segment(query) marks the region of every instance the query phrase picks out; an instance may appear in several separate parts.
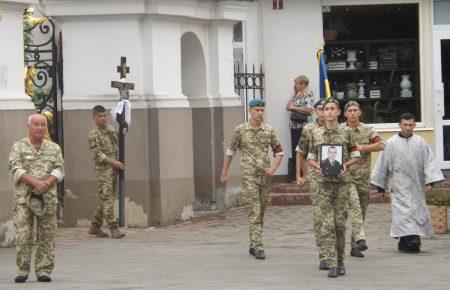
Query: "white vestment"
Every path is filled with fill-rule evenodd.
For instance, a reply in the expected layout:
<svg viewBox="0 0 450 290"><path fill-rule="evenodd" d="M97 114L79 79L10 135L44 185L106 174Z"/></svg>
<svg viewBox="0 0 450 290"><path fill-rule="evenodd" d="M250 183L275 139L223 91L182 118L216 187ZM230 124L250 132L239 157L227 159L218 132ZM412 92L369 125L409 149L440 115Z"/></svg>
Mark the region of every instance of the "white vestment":
<svg viewBox="0 0 450 290"><path fill-rule="evenodd" d="M377 161L371 177L371 183L379 187L385 188L389 188L391 196L392 212L392 217L391 236L398 237L410 235L429 236L433 236L434 233L425 199L424 191L425 185L442 181L444 180L443 175L437 164L433 153L424 139L414 134L408 138L403 138L397 134L388 139L385 143L385 148L379 157Z"/></svg>

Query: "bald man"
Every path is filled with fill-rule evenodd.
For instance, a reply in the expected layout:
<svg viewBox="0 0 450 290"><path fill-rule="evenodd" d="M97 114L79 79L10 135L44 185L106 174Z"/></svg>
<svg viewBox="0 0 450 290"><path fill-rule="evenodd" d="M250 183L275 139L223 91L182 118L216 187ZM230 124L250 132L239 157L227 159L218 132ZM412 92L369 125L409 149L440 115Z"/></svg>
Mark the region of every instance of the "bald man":
<svg viewBox="0 0 450 290"><path fill-rule="evenodd" d="M47 120L43 115L35 114L28 117L28 137L14 143L9 158L9 173L15 182L14 195L15 206L14 211L14 225L15 231L17 275L15 279L15 283L22 283L26 281L29 275L32 250L33 225L35 217L37 221L37 233L35 263L35 272L39 282L51 282L50 275L54 266L55 237L57 225L56 211L57 207L57 183L62 181L64 177L64 163L60 147L56 144L44 138L47 127Z"/></svg>

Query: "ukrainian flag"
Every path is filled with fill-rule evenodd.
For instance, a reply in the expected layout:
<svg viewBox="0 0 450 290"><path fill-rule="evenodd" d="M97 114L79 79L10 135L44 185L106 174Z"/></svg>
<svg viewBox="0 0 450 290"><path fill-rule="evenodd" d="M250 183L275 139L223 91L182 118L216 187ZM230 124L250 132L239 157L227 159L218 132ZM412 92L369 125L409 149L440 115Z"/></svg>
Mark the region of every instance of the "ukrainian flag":
<svg viewBox="0 0 450 290"><path fill-rule="evenodd" d="M326 68L325 59L323 55L323 50L321 49L320 48L316 55L319 63L320 77L320 98L331 98L331 95L329 81L327 75Z"/></svg>

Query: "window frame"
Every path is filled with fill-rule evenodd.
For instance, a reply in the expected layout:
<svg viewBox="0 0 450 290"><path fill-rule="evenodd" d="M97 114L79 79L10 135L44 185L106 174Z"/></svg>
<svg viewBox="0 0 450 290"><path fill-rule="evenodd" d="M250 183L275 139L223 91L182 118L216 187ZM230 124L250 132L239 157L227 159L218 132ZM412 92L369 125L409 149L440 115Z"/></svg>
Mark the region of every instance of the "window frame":
<svg viewBox="0 0 450 290"><path fill-rule="evenodd" d="M423 1L419 0L363 0L365 1L357 0L321 0L321 8L324 6L331 6L372 5L377 5L414 4L418 4L418 15L419 35L418 39L419 55L420 97L419 101L421 117L421 121L416 123L416 128L424 130L429 130L433 128L427 128L426 124L432 123L429 121L432 117L432 110L434 107L434 91L430 89L430 85L427 85L426 81L430 82L432 78L430 79L425 75L425 71L432 69L432 63L430 67L425 67L426 63L426 58L429 63L430 53L425 48L424 32L426 32L424 22L424 16L426 12L432 19L432 10L430 14L429 7L425 9ZM376 129L385 132L393 132L398 131L398 123L371 123L370 125ZM425 104L425 96L427 95L431 96L429 104ZM433 9L432 4L430 9Z"/></svg>

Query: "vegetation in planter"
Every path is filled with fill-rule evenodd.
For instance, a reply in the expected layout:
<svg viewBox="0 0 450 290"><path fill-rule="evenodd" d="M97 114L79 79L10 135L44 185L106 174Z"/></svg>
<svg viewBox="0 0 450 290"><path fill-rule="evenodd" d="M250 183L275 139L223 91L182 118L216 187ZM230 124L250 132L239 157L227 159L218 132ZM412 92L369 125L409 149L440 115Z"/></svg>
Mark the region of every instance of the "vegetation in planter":
<svg viewBox="0 0 450 290"><path fill-rule="evenodd" d="M438 189L433 189L433 190L427 193L426 194L426 201L428 205L445 206L449 206L450 204L450 190Z"/></svg>

